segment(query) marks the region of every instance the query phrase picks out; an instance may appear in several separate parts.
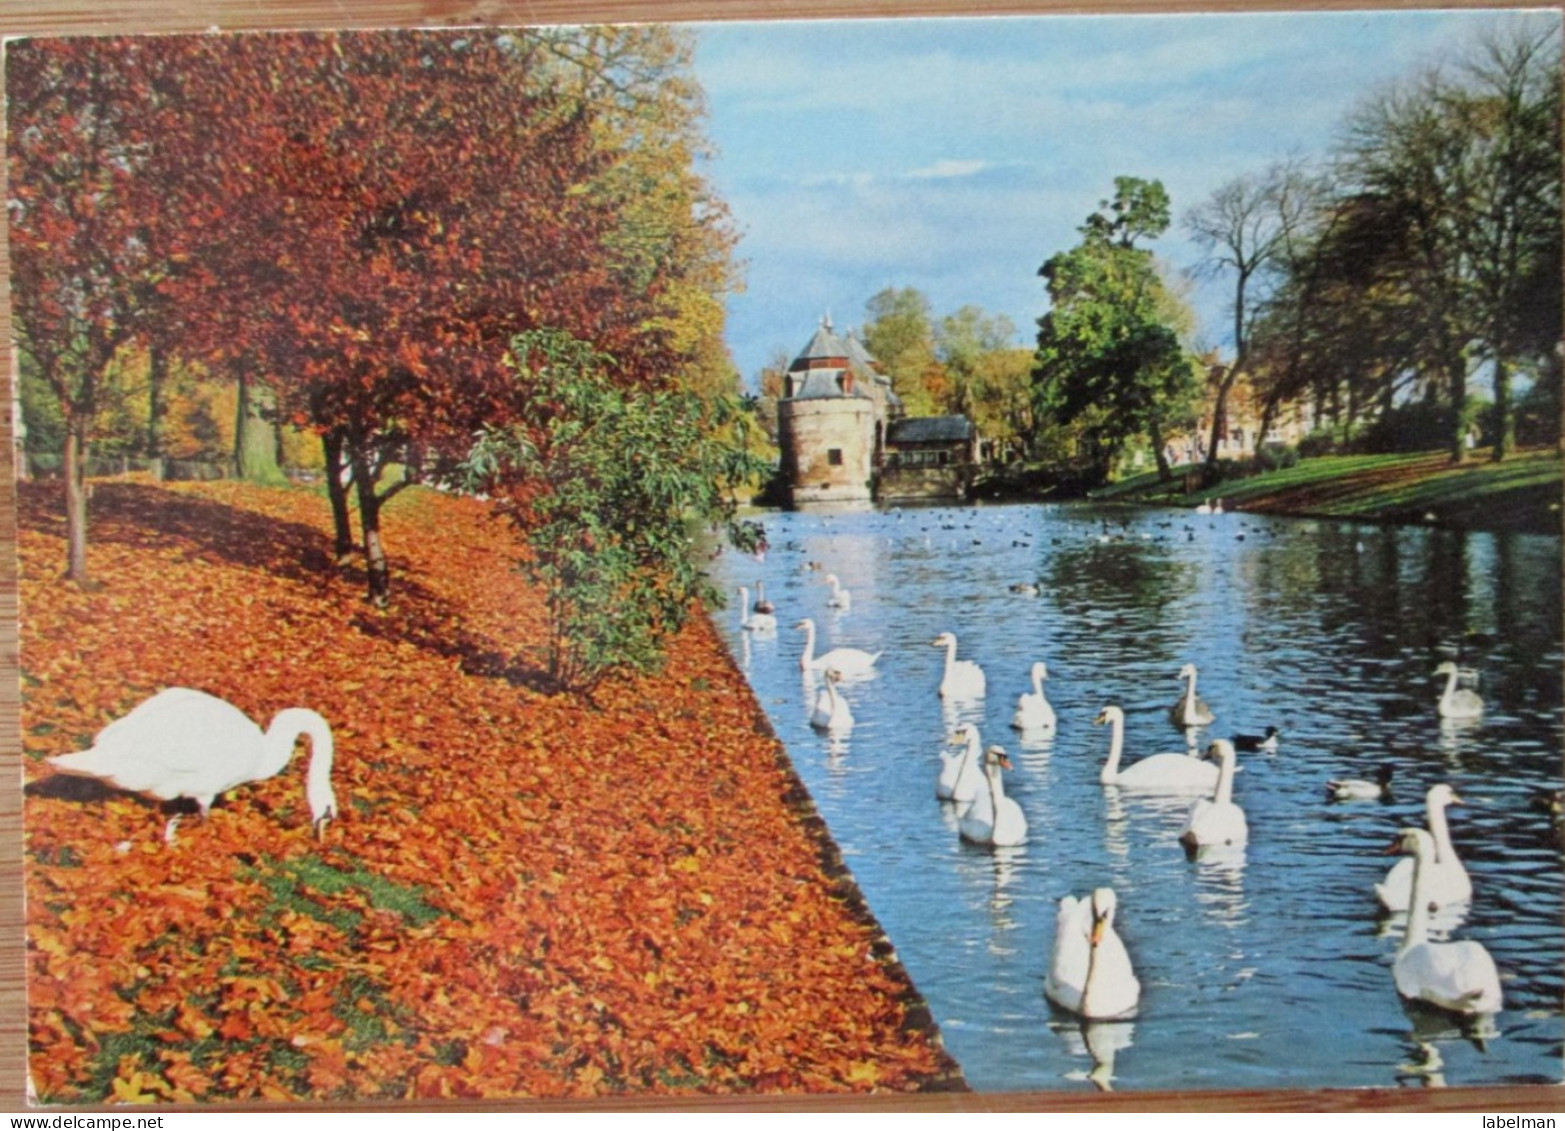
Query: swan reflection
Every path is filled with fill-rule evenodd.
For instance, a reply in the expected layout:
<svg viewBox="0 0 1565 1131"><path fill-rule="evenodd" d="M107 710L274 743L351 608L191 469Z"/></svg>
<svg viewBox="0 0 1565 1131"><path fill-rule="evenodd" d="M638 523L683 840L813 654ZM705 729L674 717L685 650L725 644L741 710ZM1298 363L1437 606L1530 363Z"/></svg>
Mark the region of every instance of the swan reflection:
<svg viewBox="0 0 1565 1131"><path fill-rule="evenodd" d="M1082 1022L1077 1020L1063 1020L1050 1025L1057 1030L1068 1055L1074 1058L1089 1057L1093 1066L1088 1072L1068 1072L1064 1078L1089 1081L1103 1092L1113 1091L1116 1053L1132 1046L1134 1037L1135 1021L1121 1021Z"/></svg>

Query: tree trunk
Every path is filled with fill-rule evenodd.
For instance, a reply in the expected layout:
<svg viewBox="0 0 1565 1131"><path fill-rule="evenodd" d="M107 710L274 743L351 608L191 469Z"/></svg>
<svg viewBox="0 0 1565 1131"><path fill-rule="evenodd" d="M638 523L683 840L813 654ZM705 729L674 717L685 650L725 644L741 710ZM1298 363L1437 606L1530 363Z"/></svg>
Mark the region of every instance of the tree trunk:
<svg viewBox="0 0 1565 1131"><path fill-rule="evenodd" d="M1491 458L1493 462L1501 462L1514 446L1514 423L1510 400L1510 376L1508 367L1504 358L1497 355L1494 368L1494 400L1495 430Z"/></svg>
<svg viewBox="0 0 1565 1131"><path fill-rule="evenodd" d="M351 556L354 547L345 478L348 466L344 456L344 438L340 432L332 431L322 436L327 490L334 523L334 555L336 564L340 567L346 565Z"/></svg>
<svg viewBox="0 0 1565 1131"><path fill-rule="evenodd" d="M1271 431L1279 406L1279 398L1275 395L1268 395L1263 402L1263 410L1254 451L1254 462L1257 470L1263 470L1262 457L1267 437Z"/></svg>
<svg viewBox="0 0 1565 1131"><path fill-rule="evenodd" d="M353 474L359 505L368 583L368 599L378 608L385 608L389 603L389 566L386 559L380 532L379 515L382 501L376 490L375 477L361 451L355 448L351 455Z"/></svg>
<svg viewBox="0 0 1565 1131"><path fill-rule="evenodd" d="M239 388L235 448L236 473L240 479L251 482L276 485L284 481L276 458L277 432L273 416L275 398L272 390L252 377L248 363L241 361L239 369Z"/></svg>
<svg viewBox="0 0 1565 1131"><path fill-rule="evenodd" d="M1213 406L1213 416L1204 472L1205 482L1209 485L1215 481L1218 461L1218 442L1221 437L1226 420L1226 400L1239 375L1240 367L1238 362L1227 370L1220 382Z"/></svg>
<svg viewBox="0 0 1565 1131"><path fill-rule="evenodd" d="M1160 483L1167 483L1173 479L1172 469L1168 461L1165 449L1165 442L1159 419L1154 416L1149 422L1149 431L1155 457Z"/></svg>
<svg viewBox="0 0 1565 1131"><path fill-rule="evenodd" d="M1452 351L1447 357L1447 367L1450 401L1450 463L1461 463L1465 456L1466 429L1463 420L1466 398L1466 362L1460 351Z"/></svg>
<svg viewBox="0 0 1565 1131"><path fill-rule="evenodd" d="M66 525L68 552L66 579L81 585L88 584L86 551L87 537L87 495L85 469L88 450L85 419L67 418L64 442L64 461L66 504Z"/></svg>
<svg viewBox="0 0 1565 1131"><path fill-rule="evenodd" d="M166 428L166 408L165 388L167 377L167 358L165 350L154 344L149 351L148 421L146 436L146 444L152 478L158 483L164 480L164 439Z"/></svg>

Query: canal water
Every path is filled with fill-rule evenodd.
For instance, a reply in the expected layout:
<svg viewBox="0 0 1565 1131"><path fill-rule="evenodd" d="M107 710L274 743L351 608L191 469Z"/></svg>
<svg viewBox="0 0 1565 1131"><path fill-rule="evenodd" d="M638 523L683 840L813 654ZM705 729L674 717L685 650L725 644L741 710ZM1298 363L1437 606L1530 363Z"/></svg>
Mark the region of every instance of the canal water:
<svg viewBox="0 0 1565 1131"><path fill-rule="evenodd" d="M765 560L726 551L713 564L714 579L732 594L717 622L968 1081L978 1090L1264 1088L1552 1083L1562 1080L1562 855L1551 815L1533 806L1536 794L1560 785L1562 738L1561 560L1559 538L1071 504L788 513L768 516ZM1499 967L1506 1007L1482 1030L1401 1002L1391 976L1402 923L1381 916L1372 888L1397 858L1382 854L1401 826L1424 824L1424 791L1447 781L1467 804L1449 810L1453 840L1474 881L1474 901L1444 937L1482 941ZM1106 704L1125 711L1125 762L1187 746L1169 718L1187 662L1217 719L1196 740L1282 730L1276 753L1240 753L1234 796L1249 818L1245 850L1193 862L1177 841L1191 800L1134 795L1098 783L1111 736L1092 722ZM1118 925L1143 987L1135 1020L1086 1026L1052 1009L1043 993L1059 897L1114 887ZM1017 848L978 848L959 840L956 807L934 796L945 737L965 721L1009 753L1005 789L1024 809L1030 836ZM856 720L850 731L827 735L808 725L820 680L800 673L803 617L819 626L818 652L843 645L883 653L872 677L839 684ZM1435 666L1449 658L1476 670L1487 710L1478 723L1441 724ZM930 642L945 631L987 673L985 698L946 705L937 694L945 653ZM1044 661L1059 726L1052 737L1020 734L1008 725L1034 661ZM1383 763L1395 768L1389 801L1328 803L1327 780L1372 777ZM778 614L775 634L743 632L735 587L761 581ZM852 596L849 610L829 608L828 570Z"/></svg>

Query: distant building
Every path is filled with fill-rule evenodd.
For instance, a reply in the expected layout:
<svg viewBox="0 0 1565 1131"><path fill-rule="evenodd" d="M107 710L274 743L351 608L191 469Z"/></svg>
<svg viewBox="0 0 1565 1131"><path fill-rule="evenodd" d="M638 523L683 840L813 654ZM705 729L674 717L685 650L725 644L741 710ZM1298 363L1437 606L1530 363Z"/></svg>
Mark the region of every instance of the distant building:
<svg viewBox="0 0 1565 1131"><path fill-rule="evenodd" d="M840 337L825 318L813 337L789 366L778 406L778 436L788 503L796 507L819 503L867 502L877 498L963 498L970 489L978 448L976 431L966 417L905 418L905 409L880 365L853 333Z"/></svg>

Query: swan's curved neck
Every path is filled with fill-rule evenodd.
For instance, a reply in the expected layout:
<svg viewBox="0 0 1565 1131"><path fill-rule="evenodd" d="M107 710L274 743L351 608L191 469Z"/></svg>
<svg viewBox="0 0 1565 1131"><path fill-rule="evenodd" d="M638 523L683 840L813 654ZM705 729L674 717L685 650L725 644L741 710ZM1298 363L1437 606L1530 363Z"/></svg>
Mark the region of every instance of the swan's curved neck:
<svg viewBox="0 0 1565 1131"><path fill-rule="evenodd" d="M1032 672L1032 682L1033 692L1040 700L1043 696L1043 678L1042 671L1035 667Z"/></svg>
<svg viewBox="0 0 1565 1131"><path fill-rule="evenodd" d="M814 660L815 630L813 622L807 622L804 629L805 633L805 645L801 660L801 667L808 668Z"/></svg>
<svg viewBox="0 0 1565 1131"><path fill-rule="evenodd" d="M334 754L332 733L325 719L315 711L304 708L289 708L277 713L272 720L264 737L263 747L268 777L281 772L291 759L297 738L303 734L311 741L311 756L306 779L306 795L316 820L335 805L330 783Z"/></svg>
<svg viewBox="0 0 1565 1131"><path fill-rule="evenodd" d="M1453 667L1447 674L1446 684L1441 697L1441 704L1448 707L1454 702L1456 696L1458 679L1458 671Z"/></svg>
<svg viewBox="0 0 1565 1131"><path fill-rule="evenodd" d="M1446 814L1446 805L1439 803L1427 805L1427 822L1434 841L1435 851L1434 860L1442 863L1455 857L1454 845L1451 839Z"/></svg>
<svg viewBox="0 0 1565 1131"><path fill-rule="evenodd" d="M1213 800L1218 804L1224 804L1231 803L1235 770L1235 759L1233 755L1225 750L1219 760L1219 776Z"/></svg>
<svg viewBox="0 0 1565 1131"><path fill-rule="evenodd" d="M1110 752L1100 775L1100 781L1106 784L1111 783L1117 774L1122 753L1123 735L1123 718L1117 714L1110 716L1111 736Z"/></svg>
<svg viewBox="0 0 1565 1131"><path fill-rule="evenodd" d="M1187 683L1185 698L1185 702L1188 708L1194 707L1193 706L1196 695L1196 687L1197 675L1194 669L1190 669L1186 675Z"/></svg>
<svg viewBox="0 0 1565 1131"><path fill-rule="evenodd" d="M741 628L750 624L750 607L749 592L747 587L739 587L738 592L741 598L740 607L741 616L740 618Z"/></svg>
<svg viewBox="0 0 1565 1131"><path fill-rule="evenodd" d="M1398 953L1405 953L1412 947L1423 944L1427 940L1428 918L1428 902L1423 893L1424 880L1432 863L1424 843L1419 840L1417 850L1413 855L1413 870L1410 888L1408 915L1403 941Z"/></svg>
<svg viewBox="0 0 1565 1131"><path fill-rule="evenodd" d="M992 802L995 814L998 814L999 810L998 802L1005 797L1000 765L996 762L991 762L986 767L986 774Z"/></svg>
<svg viewBox="0 0 1565 1131"><path fill-rule="evenodd" d="M955 662L957 643L953 636L946 643L945 671L949 673Z"/></svg>

